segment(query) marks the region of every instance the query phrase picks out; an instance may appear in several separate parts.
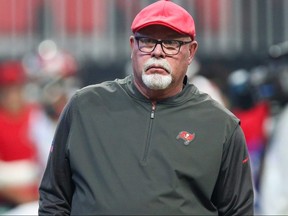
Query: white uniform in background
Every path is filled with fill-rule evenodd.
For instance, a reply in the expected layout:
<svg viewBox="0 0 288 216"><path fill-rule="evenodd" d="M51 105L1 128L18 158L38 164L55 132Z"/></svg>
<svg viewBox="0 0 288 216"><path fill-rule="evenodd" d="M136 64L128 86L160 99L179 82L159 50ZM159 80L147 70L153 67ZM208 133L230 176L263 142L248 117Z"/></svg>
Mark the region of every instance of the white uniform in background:
<svg viewBox="0 0 288 216"><path fill-rule="evenodd" d="M263 173L260 188L260 214L267 215L288 215L288 104L279 116L278 121L273 131L273 135L270 143L267 150L264 161Z"/></svg>

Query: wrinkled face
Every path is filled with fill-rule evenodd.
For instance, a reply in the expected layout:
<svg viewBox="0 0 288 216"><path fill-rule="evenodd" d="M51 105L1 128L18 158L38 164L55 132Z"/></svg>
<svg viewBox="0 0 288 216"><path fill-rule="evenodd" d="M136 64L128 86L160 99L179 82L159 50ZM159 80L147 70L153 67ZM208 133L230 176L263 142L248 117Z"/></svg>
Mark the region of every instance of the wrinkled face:
<svg viewBox="0 0 288 216"><path fill-rule="evenodd" d="M189 64L191 63L197 48L197 42L195 41L188 43L181 43L184 42L190 42L191 38L188 36L184 36L167 27L156 25L152 25L142 29L133 36L130 37L131 55L135 81L136 86L147 96L153 92L153 94L157 92L165 93L168 96L172 96L178 93L183 88L183 80ZM162 40L162 47L160 42L159 40ZM177 48L179 44L181 49Z"/></svg>

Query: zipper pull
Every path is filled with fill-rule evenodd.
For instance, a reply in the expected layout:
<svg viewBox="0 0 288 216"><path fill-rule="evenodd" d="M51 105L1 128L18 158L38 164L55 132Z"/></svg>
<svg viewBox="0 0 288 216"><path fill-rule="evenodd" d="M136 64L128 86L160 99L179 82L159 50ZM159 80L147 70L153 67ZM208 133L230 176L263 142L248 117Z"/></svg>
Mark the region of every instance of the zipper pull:
<svg viewBox="0 0 288 216"><path fill-rule="evenodd" d="M157 102L152 102L152 108L150 118L153 119L154 119L155 115L156 103Z"/></svg>

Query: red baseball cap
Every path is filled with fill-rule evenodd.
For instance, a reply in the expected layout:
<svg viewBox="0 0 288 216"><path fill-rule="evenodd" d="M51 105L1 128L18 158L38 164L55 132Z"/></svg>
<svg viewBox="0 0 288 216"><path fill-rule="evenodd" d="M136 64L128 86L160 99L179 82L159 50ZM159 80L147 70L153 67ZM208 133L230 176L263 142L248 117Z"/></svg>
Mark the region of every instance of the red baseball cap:
<svg viewBox="0 0 288 216"><path fill-rule="evenodd" d="M192 17L185 9L178 5L168 0L161 0L149 5L140 11L136 16L132 23L131 28L132 32L134 33L145 27L152 25L162 25L172 29L184 35L189 35L193 40L196 34L194 21Z"/></svg>
<svg viewBox="0 0 288 216"><path fill-rule="evenodd" d="M25 82L26 81L26 77L24 69L21 63L21 62L11 60L11 61L2 62L0 65L0 84L1 86L5 86L15 84L21 84Z"/></svg>

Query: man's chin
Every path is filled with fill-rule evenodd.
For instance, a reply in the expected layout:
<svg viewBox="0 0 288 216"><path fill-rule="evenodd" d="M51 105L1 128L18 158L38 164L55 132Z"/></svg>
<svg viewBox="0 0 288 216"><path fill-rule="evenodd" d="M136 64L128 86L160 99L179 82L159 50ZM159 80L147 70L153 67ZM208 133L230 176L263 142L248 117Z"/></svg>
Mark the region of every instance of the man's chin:
<svg viewBox="0 0 288 216"><path fill-rule="evenodd" d="M149 88L153 90L163 90L167 88L168 88L172 81L172 79L171 75L153 74L143 74L142 77L142 79L145 85Z"/></svg>

